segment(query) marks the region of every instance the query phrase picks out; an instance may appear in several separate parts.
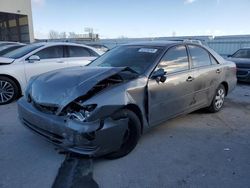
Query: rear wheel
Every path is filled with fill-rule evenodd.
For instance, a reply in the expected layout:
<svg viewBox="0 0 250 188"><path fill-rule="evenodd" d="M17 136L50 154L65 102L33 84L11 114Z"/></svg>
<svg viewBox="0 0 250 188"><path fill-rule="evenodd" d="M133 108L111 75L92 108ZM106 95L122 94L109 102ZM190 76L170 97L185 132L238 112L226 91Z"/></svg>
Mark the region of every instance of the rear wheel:
<svg viewBox="0 0 250 188"><path fill-rule="evenodd" d="M221 84L217 89L215 95L211 104L208 109L209 111L215 113L213 112L217 112L220 111L223 106L226 93L225 87Z"/></svg>
<svg viewBox="0 0 250 188"><path fill-rule="evenodd" d="M129 110L125 109L124 109L120 111L113 116L113 119L119 119L128 118L128 126L123 136L123 142L120 148L116 151L107 155L106 158L110 159L114 159L122 157L126 155L132 151L135 147L137 144L141 134L141 124L139 119L137 115L133 112Z"/></svg>
<svg viewBox="0 0 250 188"><path fill-rule="evenodd" d="M2 105L10 103L15 100L18 96L18 92L19 92L17 84L12 80L7 77L1 76L0 77L0 105Z"/></svg>

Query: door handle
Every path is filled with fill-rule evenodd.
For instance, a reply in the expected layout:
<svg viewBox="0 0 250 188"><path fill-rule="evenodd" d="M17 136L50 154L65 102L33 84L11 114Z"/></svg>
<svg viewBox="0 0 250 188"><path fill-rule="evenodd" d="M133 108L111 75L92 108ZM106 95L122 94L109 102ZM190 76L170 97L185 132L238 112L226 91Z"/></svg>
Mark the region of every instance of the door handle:
<svg viewBox="0 0 250 188"><path fill-rule="evenodd" d="M57 61L57 63L64 63L64 61Z"/></svg>
<svg viewBox="0 0 250 188"><path fill-rule="evenodd" d="M188 82L190 82L194 80L195 79L191 76L190 76L185 80Z"/></svg>
<svg viewBox="0 0 250 188"><path fill-rule="evenodd" d="M222 70L218 69L217 68L216 73L220 74L218 73L221 73L221 71Z"/></svg>

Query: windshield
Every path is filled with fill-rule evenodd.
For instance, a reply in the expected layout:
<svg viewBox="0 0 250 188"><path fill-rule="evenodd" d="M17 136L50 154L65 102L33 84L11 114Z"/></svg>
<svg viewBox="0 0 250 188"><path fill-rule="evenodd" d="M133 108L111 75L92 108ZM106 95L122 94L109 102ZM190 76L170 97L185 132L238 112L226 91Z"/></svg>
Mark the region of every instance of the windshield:
<svg viewBox="0 0 250 188"><path fill-rule="evenodd" d="M11 45L3 45L5 46L0 46L0 51L4 50L11 47Z"/></svg>
<svg viewBox="0 0 250 188"><path fill-rule="evenodd" d="M239 50L234 54L233 55L232 57L237 58L250 58L250 49L243 49Z"/></svg>
<svg viewBox="0 0 250 188"><path fill-rule="evenodd" d="M12 45L5 48L1 48L0 46L0 56L3 56L5 54L9 53L9 52L22 47L22 45Z"/></svg>
<svg viewBox="0 0 250 188"><path fill-rule="evenodd" d="M97 59L87 66L113 67L127 67L136 72L140 74L144 73L149 67L149 66L153 64L159 56L162 53L163 49L159 47L147 46L121 46L113 49Z"/></svg>
<svg viewBox="0 0 250 188"><path fill-rule="evenodd" d="M13 42L1 42L0 45L1 46L9 45L14 44L16 43Z"/></svg>
<svg viewBox="0 0 250 188"><path fill-rule="evenodd" d="M2 56L8 58L17 59L24 56L34 50L39 48L43 46L44 45L38 44L32 44L25 46L12 51Z"/></svg>

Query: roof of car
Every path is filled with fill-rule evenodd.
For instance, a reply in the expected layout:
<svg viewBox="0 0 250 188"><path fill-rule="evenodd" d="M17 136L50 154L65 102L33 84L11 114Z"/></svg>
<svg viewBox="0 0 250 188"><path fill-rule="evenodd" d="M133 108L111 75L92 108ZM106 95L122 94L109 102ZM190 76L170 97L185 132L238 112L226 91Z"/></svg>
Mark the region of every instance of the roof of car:
<svg viewBox="0 0 250 188"><path fill-rule="evenodd" d="M190 42L178 41L147 41L143 42L137 42L125 44L122 45L135 45L150 46L155 46L164 47L168 47L178 44L197 44L195 43Z"/></svg>
<svg viewBox="0 0 250 188"><path fill-rule="evenodd" d="M9 44L24 44L20 42L6 41L0 41L0 44L4 43Z"/></svg>
<svg viewBox="0 0 250 188"><path fill-rule="evenodd" d="M11 43L9 44L13 43L17 43L19 42L6 41L0 41L0 43Z"/></svg>
<svg viewBox="0 0 250 188"><path fill-rule="evenodd" d="M45 45L81 45L85 46L87 45L77 43L69 42L37 42L32 44Z"/></svg>
<svg viewBox="0 0 250 188"><path fill-rule="evenodd" d="M19 43L12 43L14 44L9 44L5 46L11 47L16 46L25 46L27 44Z"/></svg>
<svg viewBox="0 0 250 188"><path fill-rule="evenodd" d="M48 46L48 47L56 45L65 45L80 46L85 47L89 49L91 49L100 55L101 55L104 53L100 51L101 50L95 49L95 48L84 44L69 42L36 42L34 43L29 44L32 45L36 45L40 46L38 45L44 46Z"/></svg>
<svg viewBox="0 0 250 188"><path fill-rule="evenodd" d="M250 50L250 47L244 47L242 48L240 49L246 49Z"/></svg>

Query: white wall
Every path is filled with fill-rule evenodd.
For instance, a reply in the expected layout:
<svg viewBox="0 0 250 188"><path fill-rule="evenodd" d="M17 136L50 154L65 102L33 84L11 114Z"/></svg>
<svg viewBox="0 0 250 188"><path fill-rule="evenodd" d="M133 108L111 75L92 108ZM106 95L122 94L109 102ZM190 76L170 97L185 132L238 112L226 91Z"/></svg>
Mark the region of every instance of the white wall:
<svg viewBox="0 0 250 188"><path fill-rule="evenodd" d="M32 15L31 0L0 0L0 12L4 12L11 13L27 15L28 16L29 28L30 41L33 42L34 40L33 24Z"/></svg>

